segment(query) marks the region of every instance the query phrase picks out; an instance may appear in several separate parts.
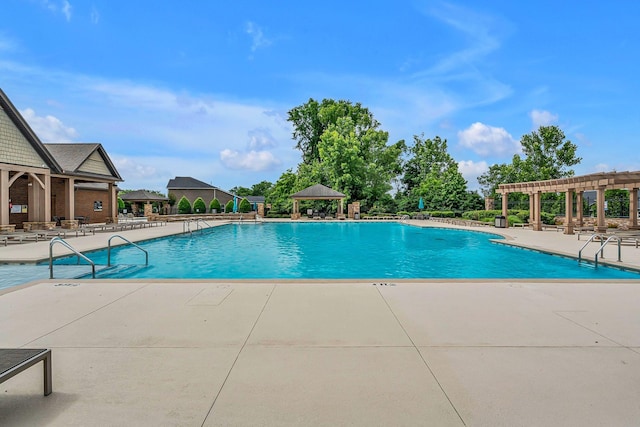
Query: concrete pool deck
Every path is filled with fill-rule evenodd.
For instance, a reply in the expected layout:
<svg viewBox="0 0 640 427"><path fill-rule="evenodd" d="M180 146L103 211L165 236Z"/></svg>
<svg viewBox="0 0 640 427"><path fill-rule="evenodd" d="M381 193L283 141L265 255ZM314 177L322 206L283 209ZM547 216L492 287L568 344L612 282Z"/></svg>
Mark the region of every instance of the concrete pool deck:
<svg viewBox="0 0 640 427"><path fill-rule="evenodd" d="M60 279L39 281L0 292L0 347L53 348L53 395L42 397L42 370L35 366L0 385L0 425L225 425L618 425L636 425L640 415L640 281L592 282L552 280L360 281L276 281L74 280ZM584 241L559 233L514 229L481 229L508 234L512 242L575 256ZM16 259L30 259L43 250L48 257L48 242L9 246ZM132 241L183 227L172 225L120 233ZM640 266L640 248L623 247L622 259L628 266ZM111 234L95 235L82 245L105 243ZM69 240L78 248L94 235ZM0 259L10 256L0 247Z"/></svg>

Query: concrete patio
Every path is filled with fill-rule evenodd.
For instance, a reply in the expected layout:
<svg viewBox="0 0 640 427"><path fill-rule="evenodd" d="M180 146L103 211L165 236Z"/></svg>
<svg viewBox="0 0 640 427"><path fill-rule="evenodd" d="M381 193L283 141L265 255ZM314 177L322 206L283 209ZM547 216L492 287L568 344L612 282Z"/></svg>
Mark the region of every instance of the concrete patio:
<svg viewBox="0 0 640 427"><path fill-rule="evenodd" d="M640 281L614 282L544 281L535 280L302 282L298 281L117 281L57 279L40 281L0 291L0 347L53 348L53 395L42 396L42 369L35 366L0 385L0 425L150 425L210 426L247 425L471 425L476 426L551 425L636 425L640 415ZM509 229L500 231L515 243L568 253L585 242L559 233ZM624 247L623 258L627 266L639 265L639 249ZM44 242L13 246L34 254L49 246ZM90 246L93 235L72 240ZM171 232L169 226L147 230Z"/></svg>

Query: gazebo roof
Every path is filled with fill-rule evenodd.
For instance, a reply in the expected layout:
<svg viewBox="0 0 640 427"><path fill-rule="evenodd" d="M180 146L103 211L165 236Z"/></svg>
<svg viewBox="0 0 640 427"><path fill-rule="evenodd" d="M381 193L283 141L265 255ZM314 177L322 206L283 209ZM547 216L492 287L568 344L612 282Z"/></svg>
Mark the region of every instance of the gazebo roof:
<svg viewBox="0 0 640 427"><path fill-rule="evenodd" d="M120 197L123 201L134 202L138 201L139 202L167 201L169 199L163 196L144 190L135 190L137 191L132 191L124 194Z"/></svg>
<svg viewBox="0 0 640 427"><path fill-rule="evenodd" d="M291 195L291 198L296 199L341 199L347 196L341 193L321 184L317 184L307 188L296 193Z"/></svg>
<svg viewBox="0 0 640 427"><path fill-rule="evenodd" d="M608 189L630 189L640 187L640 171L627 172L604 172L572 177L541 181L500 184L496 192L503 194L513 192L518 192L529 193L538 191L545 192L564 192L568 190L576 190L580 191L591 190L595 190L601 187Z"/></svg>

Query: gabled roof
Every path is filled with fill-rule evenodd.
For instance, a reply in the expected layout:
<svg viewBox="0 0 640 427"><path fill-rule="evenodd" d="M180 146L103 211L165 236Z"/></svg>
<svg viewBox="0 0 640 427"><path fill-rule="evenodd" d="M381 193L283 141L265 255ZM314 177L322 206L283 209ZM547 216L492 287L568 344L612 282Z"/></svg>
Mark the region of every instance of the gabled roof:
<svg viewBox="0 0 640 427"><path fill-rule="evenodd" d="M317 184L291 195L292 198L297 199L338 199L346 197L344 194L334 190L321 184Z"/></svg>
<svg viewBox="0 0 640 427"><path fill-rule="evenodd" d="M55 172L61 172L61 168L52 155L47 150L34 132L3 91L0 88L0 107L30 144L45 164L43 165Z"/></svg>
<svg viewBox="0 0 640 427"><path fill-rule="evenodd" d="M264 203L265 201L265 196L247 196L243 198L245 198L251 203Z"/></svg>
<svg viewBox="0 0 640 427"><path fill-rule="evenodd" d="M135 191L128 192L119 197L124 201L167 201L169 198L144 190L137 190Z"/></svg>
<svg viewBox="0 0 640 427"><path fill-rule="evenodd" d="M168 181L167 188L170 189L209 189L213 190L218 188L203 182L191 177L177 177Z"/></svg>
<svg viewBox="0 0 640 427"><path fill-rule="evenodd" d="M123 181L121 177L101 144L97 143L48 143L43 145L51 154L62 168L62 173L70 175L83 176L90 178L114 178L119 181Z"/></svg>

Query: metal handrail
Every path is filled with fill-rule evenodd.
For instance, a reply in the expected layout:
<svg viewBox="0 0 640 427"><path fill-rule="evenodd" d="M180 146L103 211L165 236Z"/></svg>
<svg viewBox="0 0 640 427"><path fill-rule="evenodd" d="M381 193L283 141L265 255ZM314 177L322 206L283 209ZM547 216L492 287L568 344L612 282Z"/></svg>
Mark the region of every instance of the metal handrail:
<svg viewBox="0 0 640 427"><path fill-rule="evenodd" d="M618 244L618 262L621 262L621 238L615 235L613 235L606 239L607 240L603 243L602 243L599 249L596 253L594 259L595 265L597 268L598 262L598 253L600 253L601 258L605 259L604 255L604 251L603 253L604 248L612 239L617 240Z"/></svg>
<svg viewBox="0 0 640 427"><path fill-rule="evenodd" d="M199 230L201 229L200 224L201 222L205 224L206 224L206 226L210 228L211 226L211 225L207 223L204 219L200 218L199 218L195 220L196 222L196 226L197 230Z"/></svg>
<svg viewBox="0 0 640 427"><path fill-rule="evenodd" d="M121 239L128 243L128 244L132 245L145 253L145 265L148 265L148 251L144 249L138 245L134 243L120 235L114 235L109 238L108 243L108 259L107 266L111 266L111 240L116 237Z"/></svg>
<svg viewBox="0 0 640 427"><path fill-rule="evenodd" d="M77 264L80 264L80 257L86 261L91 265L92 271L92 278L96 279L95 278L95 263L83 254L74 248L68 243L60 237L55 237L50 241L49 248L49 261L50 279L53 279L53 247L56 243L60 243L68 249L75 253L78 258Z"/></svg>
<svg viewBox="0 0 640 427"><path fill-rule="evenodd" d="M578 262L581 262L581 254L583 250L586 246L596 238L602 238L602 235L598 233L591 235L579 251L578 256Z"/></svg>

